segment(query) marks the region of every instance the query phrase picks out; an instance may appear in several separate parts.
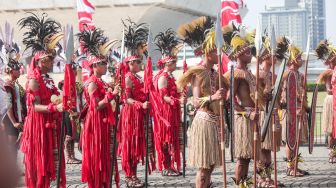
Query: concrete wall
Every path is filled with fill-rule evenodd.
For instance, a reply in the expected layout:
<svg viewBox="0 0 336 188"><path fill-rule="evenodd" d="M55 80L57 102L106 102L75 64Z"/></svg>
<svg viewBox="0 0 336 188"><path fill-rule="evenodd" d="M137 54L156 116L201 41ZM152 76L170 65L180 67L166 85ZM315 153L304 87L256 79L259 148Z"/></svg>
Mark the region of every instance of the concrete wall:
<svg viewBox="0 0 336 188"><path fill-rule="evenodd" d="M43 9L64 8L72 8L76 6L76 0L9 0L11 1L5 0L1 0L0 3L0 10L16 10ZM112 6L116 5L135 4L148 4L164 2L164 0L90 0L91 3L95 6Z"/></svg>
<svg viewBox="0 0 336 188"><path fill-rule="evenodd" d="M216 0L156 0L89 0L94 6L99 7L117 6L132 5L156 4L161 3L174 8L187 10L197 12L203 14L210 15L214 16L220 9L220 1ZM0 0L0 11L15 11L37 9L73 8L76 7L76 0L9 0L11 1L5 0Z"/></svg>

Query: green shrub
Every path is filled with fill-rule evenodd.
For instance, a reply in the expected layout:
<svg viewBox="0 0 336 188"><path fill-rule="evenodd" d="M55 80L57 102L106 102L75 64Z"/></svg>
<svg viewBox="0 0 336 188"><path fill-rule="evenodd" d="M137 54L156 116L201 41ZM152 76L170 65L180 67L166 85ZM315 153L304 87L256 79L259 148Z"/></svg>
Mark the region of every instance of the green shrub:
<svg viewBox="0 0 336 188"><path fill-rule="evenodd" d="M309 82L311 83L307 83L307 91L309 92L313 92L315 88L316 84L317 83ZM318 86L318 90L321 91L326 91L326 88L324 84L319 84Z"/></svg>

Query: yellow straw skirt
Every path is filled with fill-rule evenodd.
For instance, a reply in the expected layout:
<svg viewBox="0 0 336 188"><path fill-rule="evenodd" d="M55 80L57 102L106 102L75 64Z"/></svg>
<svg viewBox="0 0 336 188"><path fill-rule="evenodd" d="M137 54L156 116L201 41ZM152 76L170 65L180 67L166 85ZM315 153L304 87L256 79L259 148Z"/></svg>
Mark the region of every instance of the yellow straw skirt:
<svg viewBox="0 0 336 188"><path fill-rule="evenodd" d="M234 138L234 147L235 157L238 159L252 159L253 157L253 146L254 132L253 130L254 122L247 118L243 115L239 114L235 113ZM258 141L257 144L257 150L256 148L257 154L257 159L259 158L260 150L260 141Z"/></svg>
<svg viewBox="0 0 336 188"><path fill-rule="evenodd" d="M191 166L197 168L210 169L212 166L217 167L221 165L221 159L220 140L218 136L219 132L219 117L214 115L209 114L201 111L197 111L192 123L191 127L188 131L188 159L187 163Z"/></svg>
<svg viewBox="0 0 336 188"><path fill-rule="evenodd" d="M261 149L270 150L274 151L273 150L273 118L272 118L268 127L264 142L261 142ZM281 126L278 127L280 128L276 130L276 142L277 150L275 151L280 151L281 139ZM266 117L266 115L265 111L260 111L259 124L260 130L259 128L260 132L261 133L263 126L264 121Z"/></svg>
<svg viewBox="0 0 336 188"><path fill-rule="evenodd" d="M300 138L301 138L300 141L301 144L309 142L308 141L308 118L306 113L304 113L303 120L303 124L302 126ZM285 143L286 142L286 138L287 120L287 114L286 110L282 110L282 118L281 122L282 126L282 139ZM299 128L300 116L297 116L297 129Z"/></svg>

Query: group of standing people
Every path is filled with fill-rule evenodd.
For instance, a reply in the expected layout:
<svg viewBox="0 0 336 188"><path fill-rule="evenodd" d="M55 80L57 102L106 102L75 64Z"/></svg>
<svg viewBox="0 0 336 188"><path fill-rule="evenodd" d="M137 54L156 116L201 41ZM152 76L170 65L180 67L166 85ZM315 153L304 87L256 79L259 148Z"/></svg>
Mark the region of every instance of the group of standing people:
<svg viewBox="0 0 336 188"><path fill-rule="evenodd" d="M125 181L128 187L144 187L146 183L138 178L137 169L139 163L144 164L147 155L149 173L157 168L163 176L180 176L182 163L181 132L181 105L187 102L187 87L191 87L193 105L196 109L191 126L188 130L188 157L187 164L198 169L196 177L196 188L211 187L211 175L215 167L223 165L221 149L225 146L220 139L220 104L228 108L228 103L233 101L233 122L226 122L235 126L231 129L233 153L236 162L234 182L238 187L249 186L252 182L248 176L250 159L257 160L257 180L255 184L259 187L273 187L280 184L272 179L272 151L279 151L282 141L286 146L287 176L302 176L310 174L299 168L294 171L295 159L295 151L287 145L286 128L291 120L288 116L288 75L295 75L297 81L296 92L297 114L300 118L300 144L307 142L308 136L308 113L310 108L307 102L304 76L299 70L303 63L301 50L286 37L278 38L276 49L271 49L270 38L266 33L262 37L262 51L258 57L259 70L257 76L248 68L255 54L254 33L241 26L229 25L222 28L225 49L231 49L228 58L236 63L231 72L220 75L215 65L219 64L215 37L214 21L209 17L202 17L180 26L176 32L170 28L154 37L154 43L162 55L156 65L160 70L152 79L152 84L148 86L139 74L144 60L148 53L147 44L149 29L147 24L137 24L129 20L123 22L124 27L123 45L125 49L115 77L112 83L103 82L102 76L106 74L109 57L115 41L107 39L100 28L86 28L76 35L80 44L81 54L74 54L72 61L72 71L77 72L81 68L80 61L85 60L90 73L89 77L84 83L78 80L77 87L77 105L65 112L62 100L62 83L57 87L48 73L52 71L54 57L59 56L60 41L64 36L59 23L43 14L40 16L32 14L18 21L20 28L25 30L23 43L32 54L25 89L17 82L20 76L19 49L14 41L12 29L6 24L5 36L1 36L1 58L6 79L1 82L1 102L5 97L9 101L1 106L2 122L1 131L5 134L15 159L20 145L24 158L26 187L34 188L50 187L50 183L56 179L58 165L60 165L60 186L66 187L65 163L72 164L82 164L82 181L95 188L110 187L112 174L118 187L120 178L116 156L121 156L121 165L126 177ZM336 61L336 49L326 40L320 43L316 50L317 55L329 68L319 76L318 82L326 85L328 94L323 107L323 124L329 136L330 157L329 162L336 162L335 133L333 123L333 94L336 95L334 69ZM191 67L176 81L172 73L176 70L177 55L183 43L188 44L202 60L197 66ZM283 73L279 96L273 96L275 78L274 63L287 59L287 70ZM261 129L269 110L269 102L275 97L276 103L272 115L272 125L268 127L264 142L260 142ZM62 120L66 126L65 144L67 153L67 161L64 157L57 161L60 150ZM74 133L81 127L79 144L82 152L82 162L74 157ZM145 91L145 87L149 88L150 93ZM225 137L230 136L225 130ZM235 81L230 86L230 80Z"/></svg>

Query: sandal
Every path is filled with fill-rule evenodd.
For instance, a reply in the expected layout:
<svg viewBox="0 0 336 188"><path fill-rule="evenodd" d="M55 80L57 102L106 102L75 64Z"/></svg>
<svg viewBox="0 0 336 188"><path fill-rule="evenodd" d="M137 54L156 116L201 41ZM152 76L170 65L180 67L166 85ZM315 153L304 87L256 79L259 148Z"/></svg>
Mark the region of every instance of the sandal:
<svg viewBox="0 0 336 188"><path fill-rule="evenodd" d="M257 182L256 187L261 188L268 188L268 185L265 179L266 178L263 178L260 176L257 177Z"/></svg>
<svg viewBox="0 0 336 188"><path fill-rule="evenodd" d="M166 176L175 177L180 175L181 174L171 169L163 169L161 173L162 176Z"/></svg>
<svg viewBox="0 0 336 188"><path fill-rule="evenodd" d="M134 182L133 181L131 177L126 177L125 183L126 181L126 187L130 188L133 187Z"/></svg>
<svg viewBox="0 0 336 188"><path fill-rule="evenodd" d="M132 179L135 184L134 185L135 188L141 188L145 186L145 182L141 181L140 179L135 176L132 176Z"/></svg>
<svg viewBox="0 0 336 188"><path fill-rule="evenodd" d="M330 156L329 159L329 163L333 164L336 163L336 156Z"/></svg>
<svg viewBox="0 0 336 188"><path fill-rule="evenodd" d="M68 160L67 158L66 164L80 164L83 163L79 160L75 158L71 159L73 158L69 158Z"/></svg>
<svg viewBox="0 0 336 188"><path fill-rule="evenodd" d="M126 187L131 188L140 188L144 187L144 183L135 176L131 177L126 177Z"/></svg>
<svg viewBox="0 0 336 188"><path fill-rule="evenodd" d="M334 164L332 163L336 163L336 151L334 148L330 150L329 153L329 163Z"/></svg>
<svg viewBox="0 0 336 188"><path fill-rule="evenodd" d="M270 178L266 178L266 182L267 181L270 183L268 184L274 185L275 185L275 184L274 180ZM282 186L286 186L284 184L279 181L277 181L277 186L284 187Z"/></svg>
<svg viewBox="0 0 336 188"><path fill-rule="evenodd" d="M309 172L298 168L297 171L298 172L299 172L304 175L310 175L310 173Z"/></svg>
<svg viewBox="0 0 336 188"><path fill-rule="evenodd" d="M287 168L286 173L287 176L294 176L294 168ZM302 177L306 174L301 173L299 169L298 168L296 175L298 177Z"/></svg>

